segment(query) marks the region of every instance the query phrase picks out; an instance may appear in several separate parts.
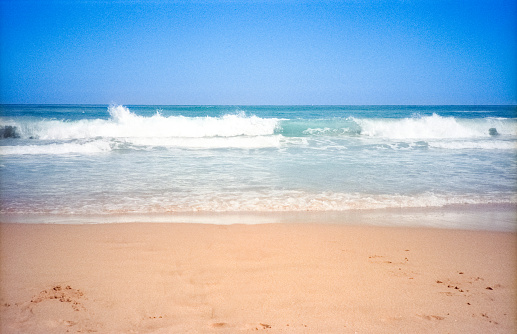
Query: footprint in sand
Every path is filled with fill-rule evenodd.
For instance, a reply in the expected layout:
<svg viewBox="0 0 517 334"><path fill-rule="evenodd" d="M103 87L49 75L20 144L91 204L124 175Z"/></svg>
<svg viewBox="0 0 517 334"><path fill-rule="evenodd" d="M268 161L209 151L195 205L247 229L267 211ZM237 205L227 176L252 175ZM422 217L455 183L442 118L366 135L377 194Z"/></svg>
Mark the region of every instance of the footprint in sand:
<svg viewBox="0 0 517 334"><path fill-rule="evenodd" d="M30 302L35 304L43 302L47 300L56 300L60 302L65 302L70 304L74 311L79 311L85 309L79 301L84 295L82 291L73 288L69 286L69 285L63 288L60 284L53 287L42 291L37 295L32 298Z"/></svg>

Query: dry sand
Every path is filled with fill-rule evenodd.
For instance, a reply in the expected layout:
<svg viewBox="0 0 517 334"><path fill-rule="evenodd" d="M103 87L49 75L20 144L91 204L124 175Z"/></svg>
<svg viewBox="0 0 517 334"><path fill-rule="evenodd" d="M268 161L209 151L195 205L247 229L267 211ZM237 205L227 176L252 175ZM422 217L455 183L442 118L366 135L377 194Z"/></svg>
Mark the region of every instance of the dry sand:
<svg viewBox="0 0 517 334"><path fill-rule="evenodd" d="M41 225L25 224L0 224L0 297L1 333L225 333L265 331L271 333L512 333L517 330L516 279L516 233L505 233L431 229L301 224L241 225L163 224Z"/></svg>

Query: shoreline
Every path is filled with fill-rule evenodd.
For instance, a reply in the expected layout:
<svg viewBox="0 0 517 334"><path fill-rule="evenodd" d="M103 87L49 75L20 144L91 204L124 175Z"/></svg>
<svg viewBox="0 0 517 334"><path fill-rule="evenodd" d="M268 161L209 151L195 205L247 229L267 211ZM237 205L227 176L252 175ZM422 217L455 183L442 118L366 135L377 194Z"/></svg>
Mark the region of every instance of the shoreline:
<svg viewBox="0 0 517 334"><path fill-rule="evenodd" d="M431 228L364 226L336 224L281 224L233 225L156 223L84 224L2 224L0 228L0 328L3 333L36 332L59 333L76 332L129 333L229 333L255 331L274 333L322 332L335 333L376 333L393 332L508 333L517 330L517 280L517 234L513 232L479 231Z"/></svg>
<svg viewBox="0 0 517 334"><path fill-rule="evenodd" d="M324 224L407 227L417 227L466 230L481 230L507 232L517 232L517 205L512 203L501 204L478 204L450 205L442 207L411 208L395 208L335 211L275 211L213 212L189 212L143 213L83 214L0 214L0 223L43 224L101 224L124 223L183 223L225 225L242 224L248 225L265 224Z"/></svg>

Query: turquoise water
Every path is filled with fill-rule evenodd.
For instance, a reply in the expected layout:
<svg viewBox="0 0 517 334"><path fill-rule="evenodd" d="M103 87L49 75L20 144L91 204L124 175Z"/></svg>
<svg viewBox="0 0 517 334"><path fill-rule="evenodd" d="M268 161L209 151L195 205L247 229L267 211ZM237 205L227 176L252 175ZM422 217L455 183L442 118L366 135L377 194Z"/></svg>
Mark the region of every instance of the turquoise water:
<svg viewBox="0 0 517 334"><path fill-rule="evenodd" d="M348 212L358 210L371 210L417 208L443 208L453 205L516 205L517 201L517 108L513 106L200 106L2 105L0 111L0 139L1 214L62 215L161 214L259 212Z"/></svg>

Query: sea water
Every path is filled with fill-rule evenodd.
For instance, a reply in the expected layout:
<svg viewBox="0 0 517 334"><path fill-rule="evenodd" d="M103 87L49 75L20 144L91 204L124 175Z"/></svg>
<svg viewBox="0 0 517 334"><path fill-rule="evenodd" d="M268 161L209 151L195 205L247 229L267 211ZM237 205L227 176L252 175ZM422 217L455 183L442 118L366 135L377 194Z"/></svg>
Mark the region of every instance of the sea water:
<svg viewBox="0 0 517 334"><path fill-rule="evenodd" d="M366 212L381 217L391 210L440 209L432 212L446 212L449 207L476 208L473 212L487 212L500 205L513 212L517 204L517 106L157 106L87 105L1 105L0 110L0 218L4 221L33 217L36 221L51 222L63 217L80 221L107 221L124 214L124 221L148 221L155 217L173 220L196 213L213 217L238 214L241 222L246 214L288 213L292 217L309 216L320 213L336 217L344 217L354 212ZM506 218L505 224L516 225L514 215Z"/></svg>

